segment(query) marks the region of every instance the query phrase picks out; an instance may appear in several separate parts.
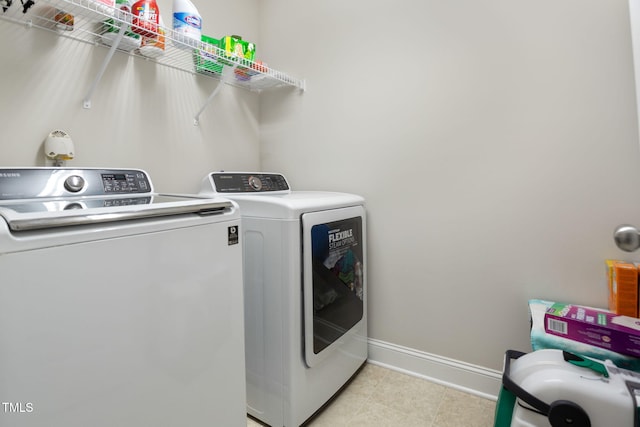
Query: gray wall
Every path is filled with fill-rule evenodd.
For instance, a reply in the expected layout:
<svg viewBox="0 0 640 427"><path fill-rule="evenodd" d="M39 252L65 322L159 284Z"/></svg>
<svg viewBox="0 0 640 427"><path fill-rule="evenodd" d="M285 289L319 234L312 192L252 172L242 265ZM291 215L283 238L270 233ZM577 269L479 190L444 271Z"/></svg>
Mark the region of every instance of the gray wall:
<svg viewBox="0 0 640 427"><path fill-rule="evenodd" d="M508 0L310 1L262 0L260 36L271 61L307 79L308 92L301 96L279 93L261 96L260 113L261 168L284 172L296 188L341 190L362 194L368 200L369 220L370 335L375 339L499 370L506 348L529 350L527 299L540 298L606 307L604 259L627 256L616 248L611 236L618 223L640 223L640 165L628 6L626 1L577 0L528 2Z"/></svg>

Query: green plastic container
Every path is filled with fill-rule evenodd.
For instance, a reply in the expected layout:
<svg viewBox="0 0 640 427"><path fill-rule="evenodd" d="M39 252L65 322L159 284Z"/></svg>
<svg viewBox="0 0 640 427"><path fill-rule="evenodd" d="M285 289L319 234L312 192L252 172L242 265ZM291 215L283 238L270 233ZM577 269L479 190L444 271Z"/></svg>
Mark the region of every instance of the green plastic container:
<svg viewBox="0 0 640 427"><path fill-rule="evenodd" d="M219 44L219 40L208 36L202 35L201 40L203 44L200 49L194 49L193 58L196 72L203 74L216 75L222 75L223 63L218 62L219 58L217 51Z"/></svg>

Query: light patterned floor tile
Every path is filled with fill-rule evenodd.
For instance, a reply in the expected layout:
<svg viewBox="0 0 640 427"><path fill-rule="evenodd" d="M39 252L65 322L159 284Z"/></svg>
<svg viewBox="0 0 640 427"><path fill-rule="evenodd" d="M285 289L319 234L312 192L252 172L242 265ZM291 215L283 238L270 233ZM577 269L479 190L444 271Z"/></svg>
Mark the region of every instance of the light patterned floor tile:
<svg viewBox="0 0 640 427"><path fill-rule="evenodd" d="M434 422L433 427L492 427L493 425L496 402L482 398L449 388L446 392Z"/></svg>
<svg viewBox="0 0 640 427"><path fill-rule="evenodd" d="M257 422L251 418L249 417L247 417L247 427L262 427L262 424Z"/></svg>
<svg viewBox="0 0 640 427"><path fill-rule="evenodd" d="M368 363L346 388L321 412L306 425L310 427L492 427L496 402L469 394L418 378ZM247 427L263 427L248 417Z"/></svg>
<svg viewBox="0 0 640 427"><path fill-rule="evenodd" d="M317 427L334 427L349 426L360 412L369 405L368 398L360 393L349 388L341 392L333 401L307 425Z"/></svg>

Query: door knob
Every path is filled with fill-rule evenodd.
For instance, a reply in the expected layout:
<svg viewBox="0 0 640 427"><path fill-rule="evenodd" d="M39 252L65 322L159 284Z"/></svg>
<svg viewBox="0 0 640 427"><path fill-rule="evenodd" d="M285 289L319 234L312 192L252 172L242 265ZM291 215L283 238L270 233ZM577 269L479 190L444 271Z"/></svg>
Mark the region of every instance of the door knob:
<svg viewBox="0 0 640 427"><path fill-rule="evenodd" d="M639 230L635 227L630 225L621 225L616 228L614 235L614 240L619 249L628 252L632 252L640 248L640 234Z"/></svg>

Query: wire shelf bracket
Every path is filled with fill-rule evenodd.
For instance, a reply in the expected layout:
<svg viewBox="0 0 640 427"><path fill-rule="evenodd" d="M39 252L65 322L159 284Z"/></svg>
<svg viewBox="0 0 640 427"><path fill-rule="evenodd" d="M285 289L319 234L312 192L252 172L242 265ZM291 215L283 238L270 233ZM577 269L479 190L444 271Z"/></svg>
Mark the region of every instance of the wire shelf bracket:
<svg viewBox="0 0 640 427"><path fill-rule="evenodd" d="M164 50L162 55L154 58L146 57L123 40L130 30L135 33L150 33L149 29L134 25L133 15L128 12L107 6L96 0L29 0L25 3L14 0L0 10L0 20L24 25L28 28L37 28L55 33L61 38L66 38L103 48L110 47L108 52L101 65L82 102L85 109L91 109L93 96L116 51L133 56L139 57L166 67L172 68L205 78L212 78L220 82L194 117L194 124L198 125L201 114L226 85L242 88L253 92L282 87L294 87L303 92L307 89L305 80L295 78L269 67L261 62L242 58L233 53L222 50L219 46L196 40L188 39L169 28L160 28L155 32L151 31L150 38L165 37ZM106 32L110 32L113 42L105 44L103 36ZM71 24L61 21L60 16L71 15Z"/></svg>
<svg viewBox="0 0 640 427"><path fill-rule="evenodd" d="M123 38L125 33L128 27L124 25L120 27L115 40L113 44L110 48L98 72L86 94L83 101L83 108L87 109L91 109L91 99L95 90L103 76L115 52Z"/></svg>

